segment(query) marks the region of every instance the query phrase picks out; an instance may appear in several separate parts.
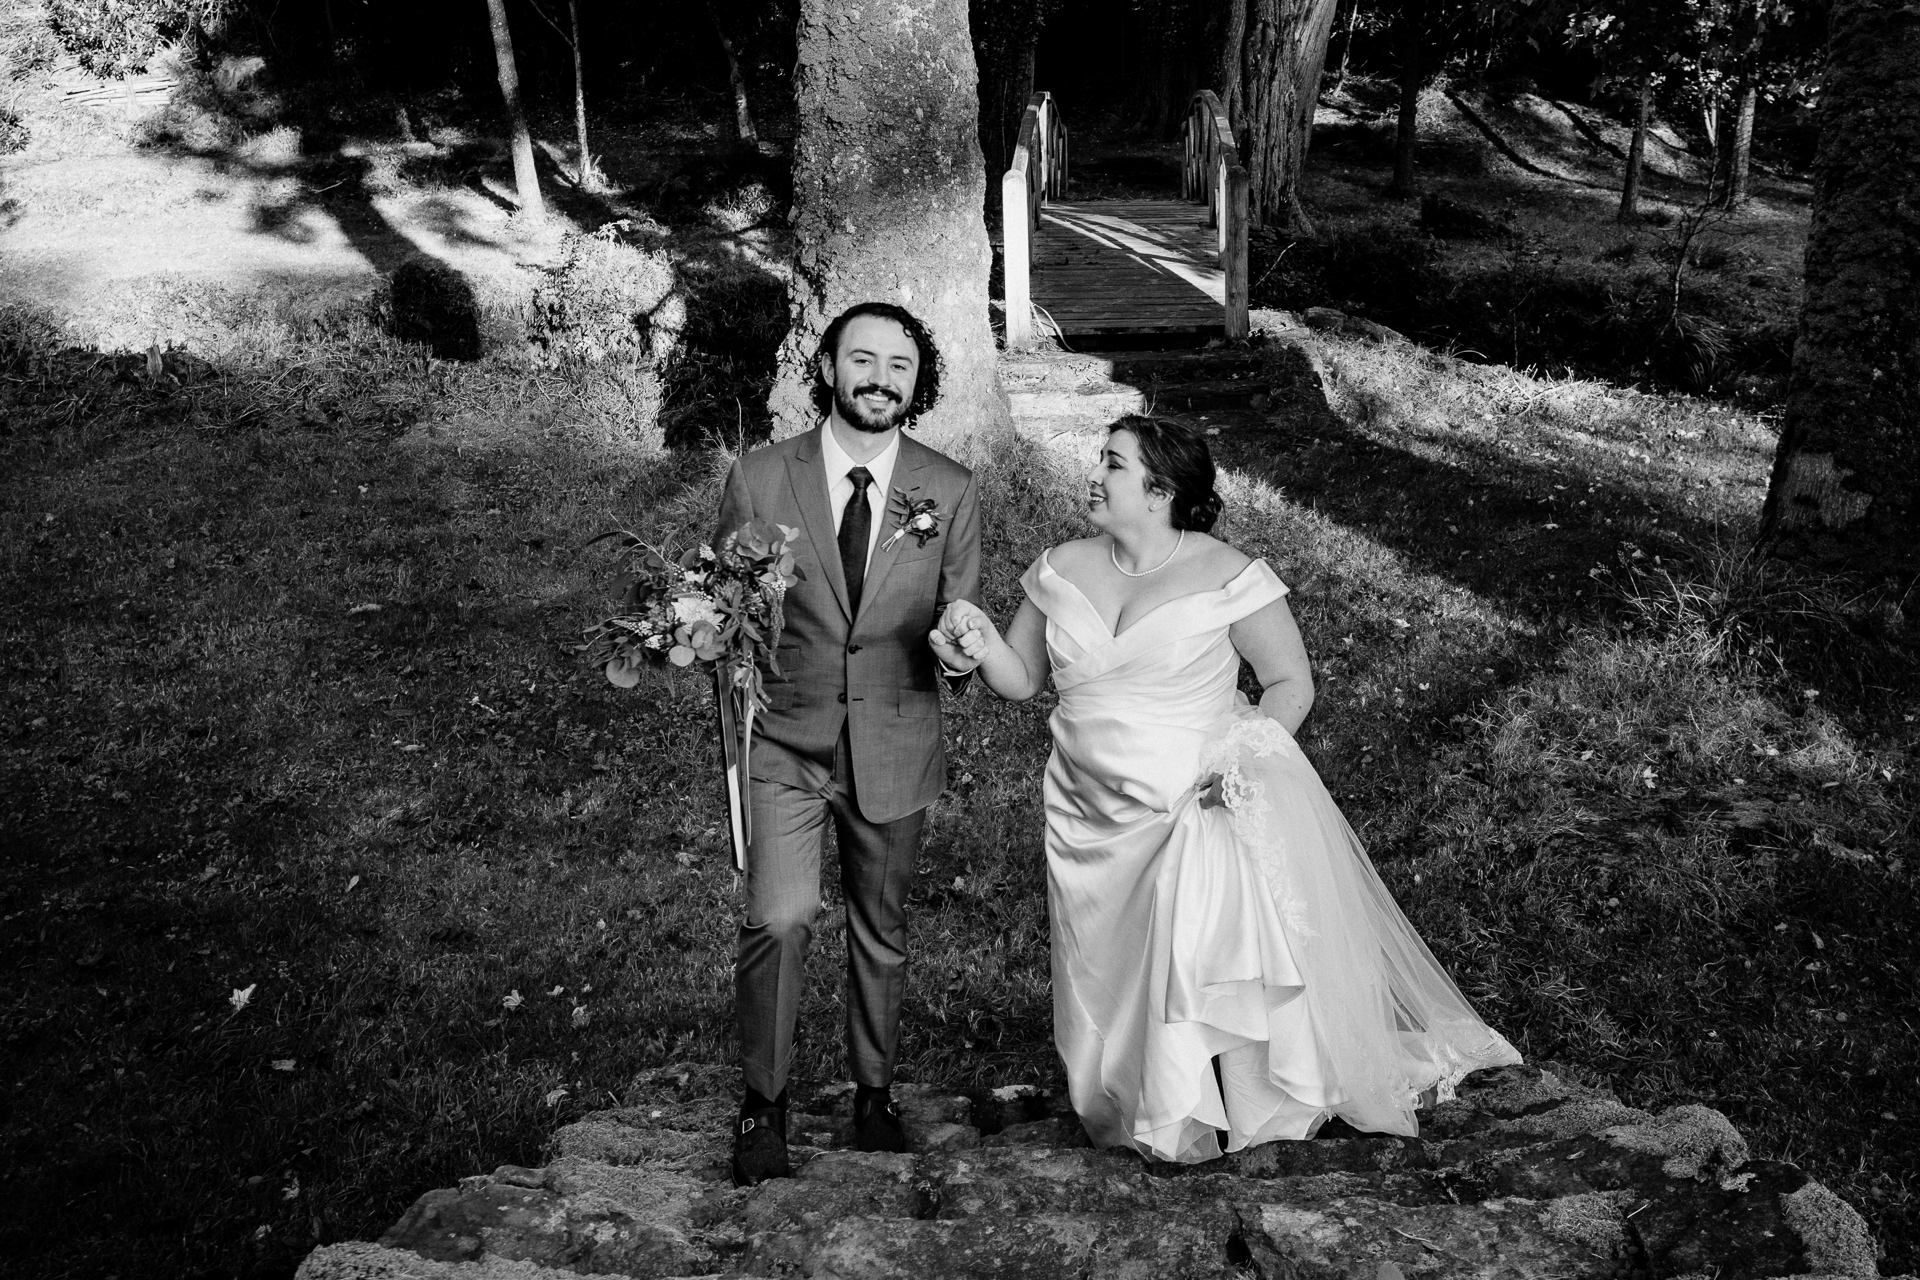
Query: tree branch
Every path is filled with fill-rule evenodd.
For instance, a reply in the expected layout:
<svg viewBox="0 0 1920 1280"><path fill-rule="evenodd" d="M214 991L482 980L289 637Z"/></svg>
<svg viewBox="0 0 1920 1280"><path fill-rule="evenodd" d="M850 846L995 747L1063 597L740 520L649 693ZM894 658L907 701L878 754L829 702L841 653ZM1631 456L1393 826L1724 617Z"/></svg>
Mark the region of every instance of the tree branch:
<svg viewBox="0 0 1920 1280"><path fill-rule="evenodd" d="M551 27L570 48L574 47L574 43L565 30L551 17L544 10L535 0L526 0L527 5Z"/></svg>

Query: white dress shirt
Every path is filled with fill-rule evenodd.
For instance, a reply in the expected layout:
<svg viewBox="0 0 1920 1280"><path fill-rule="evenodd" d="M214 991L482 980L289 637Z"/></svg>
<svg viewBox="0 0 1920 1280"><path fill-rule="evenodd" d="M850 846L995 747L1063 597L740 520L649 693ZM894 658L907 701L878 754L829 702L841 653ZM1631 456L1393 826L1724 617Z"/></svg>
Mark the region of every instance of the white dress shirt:
<svg viewBox="0 0 1920 1280"><path fill-rule="evenodd" d="M856 463L837 442L831 422L822 426L822 454L827 482L828 497L836 531L840 526L845 508L855 488L847 473L856 465L864 465L872 477L866 496L871 515L868 554L869 563L886 521L891 492L891 479L899 455L899 435L897 429L882 452L864 464Z"/></svg>

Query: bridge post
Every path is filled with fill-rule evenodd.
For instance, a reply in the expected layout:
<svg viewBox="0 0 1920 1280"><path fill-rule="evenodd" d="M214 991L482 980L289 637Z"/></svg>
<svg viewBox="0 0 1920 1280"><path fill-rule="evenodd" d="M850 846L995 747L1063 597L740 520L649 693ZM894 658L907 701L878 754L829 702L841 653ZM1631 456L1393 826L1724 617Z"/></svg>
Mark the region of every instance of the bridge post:
<svg viewBox="0 0 1920 1280"><path fill-rule="evenodd" d="M1002 179L1003 244L1003 291L1005 302L1005 336L1007 350L1023 348L1031 343L1033 334L1030 283L1030 257L1029 197L1025 165L1007 170Z"/></svg>
<svg viewBox="0 0 1920 1280"><path fill-rule="evenodd" d="M1209 185L1210 223L1216 230L1217 249L1224 262L1227 251L1229 230L1226 213L1229 190L1229 179L1230 165L1223 155L1216 160L1211 170L1211 181Z"/></svg>
<svg viewBox="0 0 1920 1280"><path fill-rule="evenodd" d="M1250 334L1249 298L1248 229L1250 194L1250 178L1247 170L1238 164L1223 167L1226 191L1221 220L1223 228L1222 264L1224 277L1225 335L1229 340L1244 339Z"/></svg>

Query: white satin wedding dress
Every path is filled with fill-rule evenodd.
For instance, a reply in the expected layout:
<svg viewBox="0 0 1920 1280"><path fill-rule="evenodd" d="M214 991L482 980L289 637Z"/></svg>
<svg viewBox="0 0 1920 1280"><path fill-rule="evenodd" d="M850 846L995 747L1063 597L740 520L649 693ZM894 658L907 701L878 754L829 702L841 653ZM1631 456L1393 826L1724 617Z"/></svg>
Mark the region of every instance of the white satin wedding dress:
<svg viewBox="0 0 1920 1280"><path fill-rule="evenodd" d="M1163 603L1114 636L1084 594L1053 570L1044 553L1025 573L1021 586L1047 619L1046 641L1059 700L1045 785L1055 1031L1076 1111L1096 1145L1132 1147L1158 1160L1189 1162L1215 1158L1223 1130L1231 1151L1275 1139L1306 1139L1332 1114L1365 1131L1415 1134L1415 1101L1430 1088L1444 1098L1469 1070L1521 1060L1511 1045L1481 1021L1401 913L1311 765L1283 727L1251 708L1235 688L1240 660L1229 639L1230 625L1288 593L1266 562L1256 560L1225 586ZM1225 806L1202 807L1195 784L1215 772L1223 776Z"/></svg>

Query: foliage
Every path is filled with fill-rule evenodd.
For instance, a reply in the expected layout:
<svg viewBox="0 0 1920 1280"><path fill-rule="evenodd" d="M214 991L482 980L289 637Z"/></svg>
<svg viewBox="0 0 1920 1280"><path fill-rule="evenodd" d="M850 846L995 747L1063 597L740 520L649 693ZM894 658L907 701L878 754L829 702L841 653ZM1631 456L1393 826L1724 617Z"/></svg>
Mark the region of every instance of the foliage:
<svg viewBox="0 0 1920 1280"><path fill-rule="evenodd" d="M542 362L550 366L608 361L631 364L648 359L664 363L671 355L681 301L673 296L674 275L663 254L645 251L621 239L627 224L611 223L590 234L566 233L563 260L535 290L528 331Z"/></svg>
<svg viewBox="0 0 1920 1280"><path fill-rule="evenodd" d="M799 530L756 520L728 534L717 548L698 543L673 560L626 529L604 534L593 540L617 539L626 556L617 612L588 629L583 647L616 687L635 688L648 665L689 666L696 662L720 669L728 686L744 689L760 711L768 708L760 667L780 675L776 653L783 625L783 602L786 591L804 576L791 551Z"/></svg>
<svg viewBox="0 0 1920 1280"><path fill-rule="evenodd" d="M143 71L163 42L181 38L197 30L217 29L228 14L238 7L242 0L48 0L48 17L53 30L89 72L102 77L121 78Z"/></svg>
<svg viewBox="0 0 1920 1280"><path fill-rule="evenodd" d="M59 57L60 43L47 27L38 22L20 22L17 16L13 22L0 22L0 40L4 41L6 73L9 80L18 81L51 68Z"/></svg>
<svg viewBox="0 0 1920 1280"><path fill-rule="evenodd" d="M1605 69L1596 89L1619 92L1647 77L1667 86L1677 105L1690 105L1712 116L1743 88L1753 88L1768 102L1785 98L1810 100L1815 91L1814 78L1824 51L1820 7L1809 0L1575 0L1562 8L1551 0L1543 0L1539 11L1564 20L1567 38L1597 52Z"/></svg>

